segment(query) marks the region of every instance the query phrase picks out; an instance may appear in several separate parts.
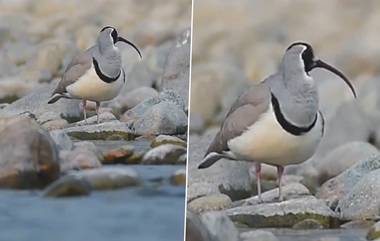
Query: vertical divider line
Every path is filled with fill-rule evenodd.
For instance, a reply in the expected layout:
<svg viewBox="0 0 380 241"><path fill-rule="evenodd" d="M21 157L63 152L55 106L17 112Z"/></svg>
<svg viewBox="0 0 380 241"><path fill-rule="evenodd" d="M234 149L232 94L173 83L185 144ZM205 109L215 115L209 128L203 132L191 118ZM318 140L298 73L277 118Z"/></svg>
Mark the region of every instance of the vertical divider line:
<svg viewBox="0 0 380 241"><path fill-rule="evenodd" d="M190 125L191 105L191 98L192 68L192 52L193 44L194 14L194 0L191 0L191 26L190 33L191 31L190 42L190 52L189 56L190 60L189 65L189 86L188 93L189 91L188 98L188 118L187 135L186 166L186 174L185 195L185 201L184 206L185 204L184 213L184 237L183 241L186 241L186 226L187 206L188 185L189 179L189 164L188 166L189 158L189 144L190 138L189 140L190 132Z"/></svg>

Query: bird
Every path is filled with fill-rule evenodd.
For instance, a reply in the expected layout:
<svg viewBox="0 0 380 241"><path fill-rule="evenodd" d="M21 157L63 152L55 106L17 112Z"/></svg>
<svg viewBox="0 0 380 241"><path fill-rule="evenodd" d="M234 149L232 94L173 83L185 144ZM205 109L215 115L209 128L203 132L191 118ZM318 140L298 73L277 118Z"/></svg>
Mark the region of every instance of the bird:
<svg viewBox="0 0 380 241"><path fill-rule="evenodd" d="M257 182L258 200L262 202L260 181L261 177L261 163L277 167L278 200L283 201L281 189L281 180L285 166L304 162L313 155L324 133L324 118L319 108L319 100L316 82L309 72L315 68L323 68L332 72L345 81L356 99L356 93L354 87L345 75L339 70L314 56L314 50L309 43L299 41L291 44L286 50L276 72L257 84L250 87L240 95L232 105L221 125L220 129L209 146L203 159L198 167L200 169L208 168L223 157L229 160L241 160L254 163Z"/></svg>
<svg viewBox="0 0 380 241"><path fill-rule="evenodd" d="M89 48L83 52L76 55L68 65L63 74L62 78L53 92L47 104L53 104L61 98L76 99L81 99L83 104L83 114L85 122L86 120L86 101L94 101L96 105L97 123L99 123L99 109L101 101L107 101L113 99L118 95L126 81L126 75L125 71L122 67L122 60L120 50L115 43L121 42L125 43L133 47L137 52L142 60L142 56L140 50L133 43L126 39L119 36L117 30L111 26L105 26L100 31L96 41L95 45Z"/></svg>

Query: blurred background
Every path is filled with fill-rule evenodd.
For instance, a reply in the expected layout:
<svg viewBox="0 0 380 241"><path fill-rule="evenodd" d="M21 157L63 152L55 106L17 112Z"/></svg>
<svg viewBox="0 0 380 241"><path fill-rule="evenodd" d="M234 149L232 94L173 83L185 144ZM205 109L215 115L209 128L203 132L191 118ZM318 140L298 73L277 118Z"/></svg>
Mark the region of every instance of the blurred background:
<svg viewBox="0 0 380 241"><path fill-rule="evenodd" d="M238 95L248 86L263 80L276 71L286 49L294 41L305 41L313 46L315 56L338 68L351 80L358 94L358 98L354 99L349 89L342 80L330 73L316 68L310 73L318 84L320 99L320 108L326 120L325 134L314 156L300 165L287 167L285 171L290 179L294 178L307 187L310 192L317 197L328 201L331 209L335 210L338 203L344 217L354 218L362 218L370 213L376 215L380 204L375 190L358 193L365 187L373 184L365 181L356 188L357 192L348 195L349 190L355 185L362 170L375 170L379 165L379 157L372 164L362 163L368 158L379 155L380 137L380 32L375 30L380 28L380 1L330 0L311 1L295 0L247 0L231 1L209 0L194 0L193 42L190 123L188 197L188 222L197 226L197 217L193 215L213 210L223 210L242 205L243 199L256 195L256 180L247 163L222 161L207 170L198 170L197 166L201 161L208 146L217 132L221 122ZM273 230L280 240L320 240L327 235L309 232L301 233ZM214 214L200 216L212 234L223 233L228 227L217 229L213 225L223 219ZM269 190L275 187L276 170L272 167L264 166L264 189ZM358 237L352 234L342 235L338 234L328 234L338 240L366 240L358 230ZM250 214L241 214L249 220L256 220L254 207ZM257 240L251 236L247 233L246 240ZM346 175L345 171L352 167L353 171ZM360 207L354 205L347 208L352 203L361 203ZM363 207L374 207L369 211ZM256 222L259 227L266 224ZM223 234L235 232L231 230Z"/></svg>
<svg viewBox="0 0 380 241"><path fill-rule="evenodd" d="M183 240L185 202L187 119L191 32L191 0L18 0L12 1L0 0L0 240L150 240ZM127 82L119 96L111 101L102 103L100 119L102 123L97 126L93 118L83 123L82 108L79 100L61 100L51 106L46 103L68 64L75 55L94 45L100 30L107 25L115 27L120 35L134 43L142 51L142 61L132 48L121 45L123 67L127 74ZM89 103L88 117L94 115L93 103ZM69 132L74 129L79 134L74 138ZM90 133L100 133L101 137ZM59 197L78 196L70 198Z"/></svg>

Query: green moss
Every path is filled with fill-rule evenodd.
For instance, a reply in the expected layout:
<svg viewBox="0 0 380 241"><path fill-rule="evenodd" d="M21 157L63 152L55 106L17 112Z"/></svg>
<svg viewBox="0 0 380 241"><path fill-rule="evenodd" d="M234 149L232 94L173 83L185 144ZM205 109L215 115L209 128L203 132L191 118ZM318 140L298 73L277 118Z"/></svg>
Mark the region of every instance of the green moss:
<svg viewBox="0 0 380 241"><path fill-rule="evenodd" d="M118 138L117 139L121 138L128 141L134 140L138 135L131 133L119 131L107 131L91 132L75 131L74 131L66 133L70 136L79 140L112 140L114 136Z"/></svg>
<svg viewBox="0 0 380 241"><path fill-rule="evenodd" d="M304 220L308 219L312 219L318 222L325 228L335 228L339 227L340 223L338 219L334 217L319 215L320 214L304 213L297 214L277 215L268 217L260 215L247 215L243 214L230 216L230 218L241 226L247 226L253 228L290 228L296 224Z"/></svg>

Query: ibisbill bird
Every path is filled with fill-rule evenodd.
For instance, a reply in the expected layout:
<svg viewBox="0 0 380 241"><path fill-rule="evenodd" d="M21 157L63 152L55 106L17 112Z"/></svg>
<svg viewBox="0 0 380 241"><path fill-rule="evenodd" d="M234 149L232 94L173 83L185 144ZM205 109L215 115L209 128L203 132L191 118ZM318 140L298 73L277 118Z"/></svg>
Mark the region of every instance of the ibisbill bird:
<svg viewBox="0 0 380 241"><path fill-rule="evenodd" d="M260 182L261 162L277 167L279 191L279 200L282 201L281 182L284 166L303 162L313 155L324 133L324 120L322 114L319 110L317 86L315 81L309 72L315 68L324 68L338 75L349 87L356 99L355 90L350 82L340 71L321 60L315 58L312 47L307 43L297 42L290 45L287 49L276 73L268 77L258 84L250 88L237 98L222 123L220 130L216 135L209 147L204 158L198 168L208 168L220 159L225 158L232 160L242 160L255 163L258 197L262 203Z"/></svg>
<svg viewBox="0 0 380 241"><path fill-rule="evenodd" d="M66 69L61 80L52 94L51 99L47 102L50 104L55 102L61 98L76 99L81 99L83 103L83 113L85 121L86 119L86 102L87 100L96 102L97 123L99 123L99 109L101 101L107 101L116 97L122 88L126 80L126 74L122 67L122 60L120 50L115 44L121 42L125 43L133 47L142 59L141 51L130 41L122 37L118 36L118 32L114 27L106 26L100 31L95 45L74 57Z"/></svg>

